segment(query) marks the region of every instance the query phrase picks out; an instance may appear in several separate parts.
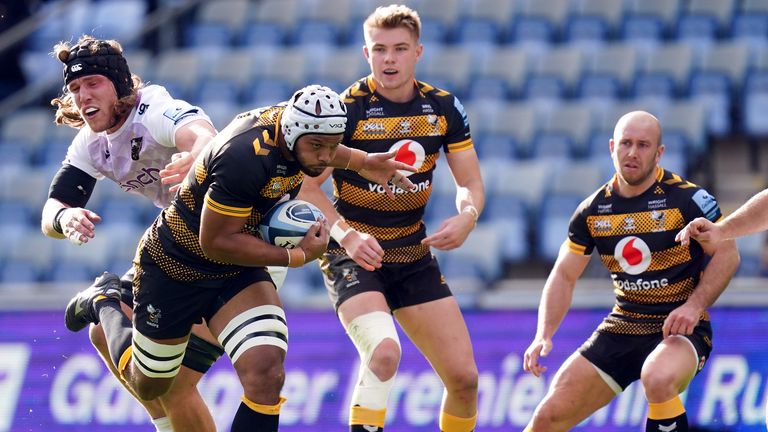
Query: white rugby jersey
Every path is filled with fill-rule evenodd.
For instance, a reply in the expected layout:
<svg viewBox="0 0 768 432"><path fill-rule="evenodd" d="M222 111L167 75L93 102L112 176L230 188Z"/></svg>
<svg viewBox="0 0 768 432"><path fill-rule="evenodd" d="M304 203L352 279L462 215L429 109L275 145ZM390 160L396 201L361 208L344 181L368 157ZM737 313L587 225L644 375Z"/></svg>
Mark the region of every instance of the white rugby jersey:
<svg viewBox="0 0 768 432"><path fill-rule="evenodd" d="M169 191L169 186L161 184L159 173L171 160L171 156L178 151L175 144L175 133L178 128L194 120L201 119L212 122L202 109L183 100L173 99L163 86L151 85L139 90L135 106L119 130L108 135L106 132L94 133L87 125L82 128L69 147L63 163L71 165L100 180L106 177L116 182L124 191L141 195L149 199L157 206L163 208L169 205L173 195Z"/></svg>

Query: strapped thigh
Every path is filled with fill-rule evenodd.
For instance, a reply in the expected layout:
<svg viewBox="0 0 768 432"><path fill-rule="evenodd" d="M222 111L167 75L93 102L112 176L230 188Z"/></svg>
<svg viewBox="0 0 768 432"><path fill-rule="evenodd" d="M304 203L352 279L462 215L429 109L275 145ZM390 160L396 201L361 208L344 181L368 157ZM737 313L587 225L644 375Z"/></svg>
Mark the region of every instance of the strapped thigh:
<svg viewBox="0 0 768 432"><path fill-rule="evenodd" d="M284 312L281 307L274 305L264 305L246 310L233 318L219 334L218 339L234 365L241 354L248 349L260 345L274 345L287 352L288 342L288 330Z"/></svg>

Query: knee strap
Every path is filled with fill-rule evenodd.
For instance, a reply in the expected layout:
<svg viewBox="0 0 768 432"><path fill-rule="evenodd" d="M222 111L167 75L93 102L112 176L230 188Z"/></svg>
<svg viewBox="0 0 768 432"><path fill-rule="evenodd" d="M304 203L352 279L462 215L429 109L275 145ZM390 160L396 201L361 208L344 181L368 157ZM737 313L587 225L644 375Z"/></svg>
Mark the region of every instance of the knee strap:
<svg viewBox="0 0 768 432"><path fill-rule="evenodd" d="M358 317L351 321L347 327L348 334L354 343L360 356L360 369L357 383L352 398L352 406L357 405L376 410L386 409L388 396L394 383L394 375L386 381L381 381L369 367L370 360L377 346L385 339L392 339L400 348L400 341L391 315L381 311L376 311Z"/></svg>
<svg viewBox="0 0 768 432"><path fill-rule="evenodd" d="M255 346L262 345L273 345L287 351L288 343L288 331L284 311L277 305L264 305L244 311L231 320L217 338L234 364L242 353Z"/></svg>
<svg viewBox="0 0 768 432"><path fill-rule="evenodd" d="M153 341L134 328L133 335L131 355L134 363L141 373L150 378L173 378L178 374L184 355L187 343L172 345L161 344Z"/></svg>
<svg viewBox="0 0 768 432"><path fill-rule="evenodd" d="M224 351L221 347L205 340L192 333L189 340L182 363L183 366L201 373L205 374L216 361L223 355Z"/></svg>

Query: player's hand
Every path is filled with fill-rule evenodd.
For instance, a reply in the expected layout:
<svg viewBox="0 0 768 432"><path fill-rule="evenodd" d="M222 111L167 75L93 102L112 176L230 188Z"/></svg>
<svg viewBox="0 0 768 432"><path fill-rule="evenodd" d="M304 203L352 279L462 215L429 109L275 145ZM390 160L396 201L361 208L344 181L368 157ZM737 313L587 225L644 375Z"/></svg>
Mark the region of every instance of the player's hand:
<svg viewBox="0 0 768 432"><path fill-rule="evenodd" d="M531 373L537 377L540 377L547 369L547 367L540 365L539 361L540 357L546 357L551 351L553 345L551 339L536 338L526 350L524 356L524 370Z"/></svg>
<svg viewBox="0 0 768 432"><path fill-rule="evenodd" d="M716 242L722 240L722 235L720 227L706 218L700 217L693 220L676 235L675 240L681 243L682 246L686 246L690 241L690 239L694 239L700 242Z"/></svg>
<svg viewBox="0 0 768 432"><path fill-rule="evenodd" d="M475 221L473 215L467 212L462 212L443 221L437 231L423 239L421 242L424 245L430 246L440 250L450 250L461 246L475 227Z"/></svg>
<svg viewBox="0 0 768 432"><path fill-rule="evenodd" d="M381 263L384 256L384 251L381 247L376 239L368 234L353 230L342 239L341 244L346 251L349 257L366 270L372 271L381 267Z"/></svg>
<svg viewBox="0 0 768 432"><path fill-rule="evenodd" d="M415 172L416 168L408 164L394 160L397 151L394 150L387 153L368 153L364 162L363 168L357 173L368 180L383 186L386 193L391 199L395 199L395 195L388 183L390 183L397 188L405 190L411 190L415 185L400 170Z"/></svg>
<svg viewBox="0 0 768 432"><path fill-rule="evenodd" d="M101 222L101 217L96 213L86 209L78 207L66 209L61 215L60 224L64 235L74 244L79 245L86 243L91 239L95 237L95 224Z"/></svg>
<svg viewBox="0 0 768 432"><path fill-rule="evenodd" d="M326 220L322 219L313 224L309 229L302 240L298 243L297 247L299 247L304 251L305 257L305 264L320 257L327 249L329 238L329 233L330 229Z"/></svg>
<svg viewBox="0 0 768 432"><path fill-rule="evenodd" d="M691 335L695 327L698 325L700 317L703 311L702 309L688 302L686 302L671 312L664 321L662 330L664 338L675 335Z"/></svg>
<svg viewBox="0 0 768 432"><path fill-rule="evenodd" d="M194 162L194 156L189 152L180 152L172 155L171 160L159 173L161 179L161 183L165 185L172 185L169 189L173 194L180 188L181 184Z"/></svg>

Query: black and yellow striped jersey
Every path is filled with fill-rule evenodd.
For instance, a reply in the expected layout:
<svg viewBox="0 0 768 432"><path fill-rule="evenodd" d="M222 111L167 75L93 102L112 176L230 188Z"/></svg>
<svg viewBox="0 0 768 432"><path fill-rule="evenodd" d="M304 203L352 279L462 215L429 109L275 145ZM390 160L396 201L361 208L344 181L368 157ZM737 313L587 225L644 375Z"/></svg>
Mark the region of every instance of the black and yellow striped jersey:
<svg viewBox="0 0 768 432"><path fill-rule="evenodd" d="M567 241L571 252L588 256L596 248L603 265L610 271L616 296L616 303L611 314L604 320L599 329L622 334L645 334L660 332L665 316L688 299L696 287L707 261L706 256L697 241L683 247L675 239L675 235L690 221L700 216L716 222L722 217L717 201L705 190L659 167L657 171L656 182L642 194L631 198L624 198L613 192L614 178L580 204L571 219ZM708 320L706 312L701 319Z"/></svg>
<svg viewBox="0 0 768 432"><path fill-rule="evenodd" d="M411 192L395 188L396 200L388 198L382 186L367 180L349 170L333 170L335 206L352 227L375 237L385 251L384 262L414 262L429 253L429 249L419 243L425 236L425 228L422 221L427 203L432 191L433 174L441 149L447 153L464 151L473 148L467 116L459 100L449 92L435 88L424 82L414 81L418 93L413 100L403 103L395 103L385 99L377 92L373 78L369 76L356 82L346 90L343 97L348 111L347 129L342 144L373 153L397 150L396 160L416 166L418 172L406 173L415 187ZM333 242L328 250L332 253L345 253Z"/></svg>
<svg viewBox="0 0 768 432"><path fill-rule="evenodd" d="M199 239L200 220L203 206L225 215L248 218L244 230L255 235L261 217L287 193L292 199L297 194L303 179L299 163L286 159L274 141L278 135L279 119L285 106L276 106L253 110L238 115L223 131L219 133L199 157L170 206L163 211L145 234L142 247L146 249L152 258L170 277L182 281L203 281L232 277L240 271L242 267L210 260L203 254Z"/></svg>

